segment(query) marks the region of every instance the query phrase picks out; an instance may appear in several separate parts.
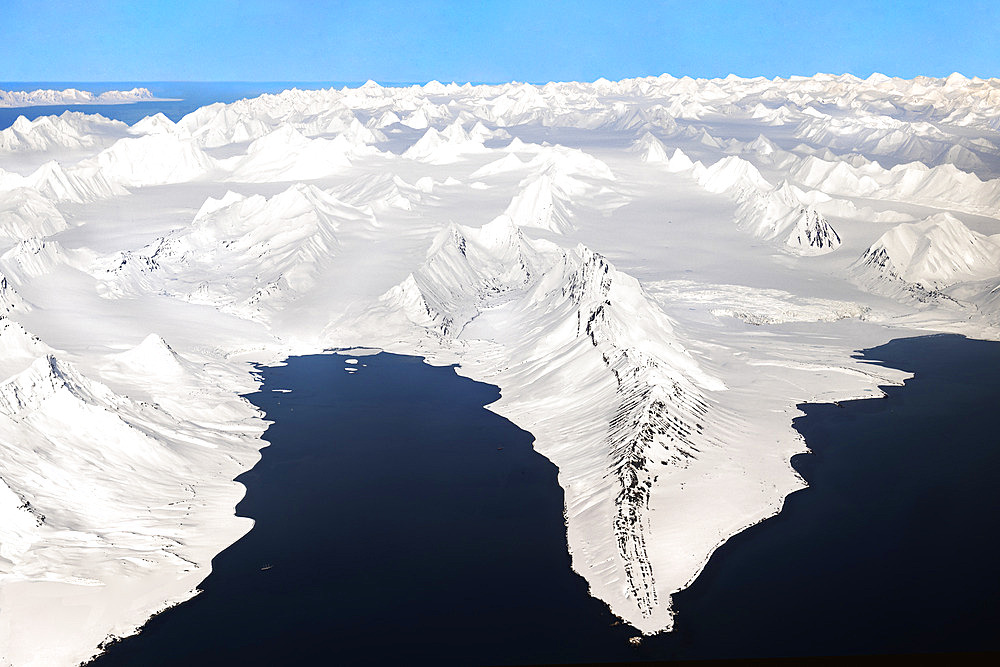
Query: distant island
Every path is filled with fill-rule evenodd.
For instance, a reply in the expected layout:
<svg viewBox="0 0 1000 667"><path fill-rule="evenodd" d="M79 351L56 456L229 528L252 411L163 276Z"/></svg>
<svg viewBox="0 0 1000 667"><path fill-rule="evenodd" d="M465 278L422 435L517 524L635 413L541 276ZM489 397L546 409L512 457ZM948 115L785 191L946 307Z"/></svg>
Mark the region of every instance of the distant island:
<svg viewBox="0 0 1000 667"><path fill-rule="evenodd" d="M0 90L0 107L23 107L48 105L127 104L146 101L152 101L156 99L148 88L138 87L127 91L112 90L97 94L92 92L73 88L62 90L40 89L32 91L10 91Z"/></svg>

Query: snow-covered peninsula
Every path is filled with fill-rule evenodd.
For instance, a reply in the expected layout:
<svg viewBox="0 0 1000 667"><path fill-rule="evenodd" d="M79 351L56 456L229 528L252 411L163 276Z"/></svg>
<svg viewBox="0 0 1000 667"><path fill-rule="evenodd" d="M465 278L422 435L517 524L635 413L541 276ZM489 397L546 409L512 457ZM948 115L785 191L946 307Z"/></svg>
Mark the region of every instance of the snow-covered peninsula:
<svg viewBox="0 0 1000 667"><path fill-rule="evenodd" d="M667 76L585 83L420 86L298 90L201 108L175 123L159 113L132 125L75 112L15 122L0 137L0 664L74 665L95 655L103 641L135 632L152 613L191 597L217 554L252 527L233 513L244 489L232 479L258 461L266 421L241 395L257 388L251 364L337 347L368 346L460 365L459 373L499 386L504 397L489 407L535 435L535 448L559 467L572 565L618 616L647 634L672 628L671 596L696 578L712 552L729 537L780 511L785 496L804 485L788 460L806 447L791 425L799 402L873 396L905 374L852 359L853 351L900 337L947 330L997 340L1000 332L1000 82L955 75L944 79L835 76L705 80Z"/></svg>
<svg viewBox="0 0 1000 667"><path fill-rule="evenodd" d="M12 90L0 90L0 107L24 107L48 105L98 105L127 104L145 101L151 101L156 99L148 88L137 87L126 91L120 90L111 90L96 94L90 91L71 88L62 90L46 89L38 89L30 91Z"/></svg>

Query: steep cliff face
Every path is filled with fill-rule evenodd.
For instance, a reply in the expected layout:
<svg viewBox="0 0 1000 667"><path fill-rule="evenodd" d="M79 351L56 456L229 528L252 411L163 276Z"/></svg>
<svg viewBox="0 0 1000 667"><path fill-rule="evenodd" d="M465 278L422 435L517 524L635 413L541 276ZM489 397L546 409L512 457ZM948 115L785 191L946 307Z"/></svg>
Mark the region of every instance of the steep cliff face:
<svg viewBox="0 0 1000 667"><path fill-rule="evenodd" d="M801 207L798 213L797 221L791 229L786 240L787 245L801 248L818 254L834 250L841 245L840 237L827 220L817 211L813 208Z"/></svg>

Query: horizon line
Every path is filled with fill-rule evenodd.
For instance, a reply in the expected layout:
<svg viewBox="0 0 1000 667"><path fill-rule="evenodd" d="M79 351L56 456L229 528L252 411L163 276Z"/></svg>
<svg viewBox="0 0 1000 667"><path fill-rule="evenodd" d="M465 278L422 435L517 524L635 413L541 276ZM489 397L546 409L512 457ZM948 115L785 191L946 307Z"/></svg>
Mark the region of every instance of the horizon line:
<svg viewBox="0 0 1000 667"><path fill-rule="evenodd" d="M894 76L875 71L865 77L849 72L836 73L820 71L810 75L795 74L770 76L762 75L745 76L732 73L723 76L710 77L687 75L677 75L666 72L659 74L628 76L616 79L600 76L595 79L566 79L542 81L532 81L515 79L494 81L476 80L461 81L454 79L447 81L443 79L412 80L342 79L319 79L315 80L295 79L110 79L103 80L95 79L62 80L56 79L20 80L0 81L0 85L77 84L220 84L226 83L251 84L307 84L361 86L371 82L383 87L424 86L434 83L463 86L522 84L538 86L566 83L595 83L601 81L615 83L629 80L666 78L708 81L725 80L780 80L811 79L822 76L835 78L850 77L863 81L873 78L883 77L889 79L908 81L919 79L946 80L956 75L969 80L991 81L998 79L1000 75L985 77L966 74L956 71L944 76L916 75L912 77Z"/></svg>

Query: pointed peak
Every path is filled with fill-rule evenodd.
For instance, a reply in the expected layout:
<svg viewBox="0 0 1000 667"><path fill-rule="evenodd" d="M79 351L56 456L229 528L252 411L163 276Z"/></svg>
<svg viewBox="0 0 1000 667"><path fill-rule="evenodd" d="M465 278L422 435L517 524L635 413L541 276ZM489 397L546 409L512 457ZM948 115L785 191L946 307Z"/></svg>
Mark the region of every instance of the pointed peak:
<svg viewBox="0 0 1000 667"><path fill-rule="evenodd" d="M208 197L194 216L195 221L209 216L217 212L247 198L243 195L228 189L221 198Z"/></svg>

